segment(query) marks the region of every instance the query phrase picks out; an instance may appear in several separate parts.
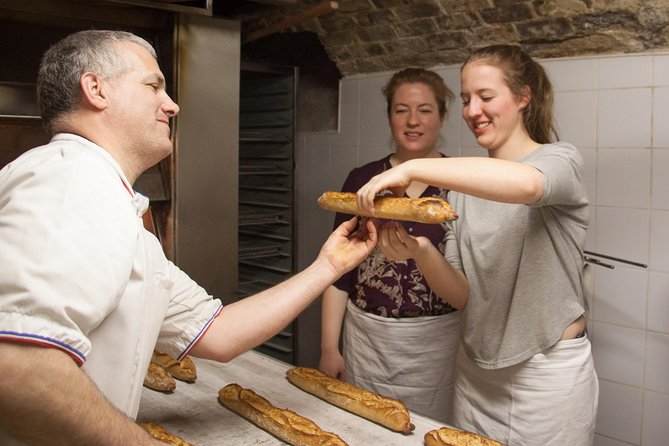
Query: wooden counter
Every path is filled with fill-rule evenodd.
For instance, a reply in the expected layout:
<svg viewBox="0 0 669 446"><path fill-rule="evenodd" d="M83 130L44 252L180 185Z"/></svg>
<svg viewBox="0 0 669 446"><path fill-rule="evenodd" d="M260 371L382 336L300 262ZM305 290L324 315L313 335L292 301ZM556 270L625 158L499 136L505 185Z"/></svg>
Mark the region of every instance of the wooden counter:
<svg viewBox="0 0 669 446"><path fill-rule="evenodd" d="M285 377L285 373L291 366L251 350L226 364L194 358L198 375L197 382L190 384L178 381L175 393L165 394L144 388L137 420L158 422L170 431L199 446L230 445L279 445L286 444L229 410L218 402L218 390L228 384L235 383L253 390L280 408L287 408L311 419L323 429L337 434L351 446L383 445L388 446L423 446L423 435L428 431L443 426L437 421L412 413L411 419L416 428L413 433L406 435L395 432L329 404L295 387Z"/></svg>

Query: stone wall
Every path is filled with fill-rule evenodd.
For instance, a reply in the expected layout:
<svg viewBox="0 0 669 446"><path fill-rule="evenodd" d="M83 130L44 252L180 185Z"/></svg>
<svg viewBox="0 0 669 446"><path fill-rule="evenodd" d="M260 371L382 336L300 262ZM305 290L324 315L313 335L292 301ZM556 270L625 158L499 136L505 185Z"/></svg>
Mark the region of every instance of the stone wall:
<svg viewBox="0 0 669 446"><path fill-rule="evenodd" d="M342 75L388 71L410 66L427 66L461 63L471 49L496 43L520 44L532 55L540 58L669 50L669 0L376 0L340 0L336 11L303 22L287 31L307 31L316 33L329 56L336 64ZM321 0L307 0L294 7L268 10L244 24L244 32L265 27L317 4Z"/></svg>

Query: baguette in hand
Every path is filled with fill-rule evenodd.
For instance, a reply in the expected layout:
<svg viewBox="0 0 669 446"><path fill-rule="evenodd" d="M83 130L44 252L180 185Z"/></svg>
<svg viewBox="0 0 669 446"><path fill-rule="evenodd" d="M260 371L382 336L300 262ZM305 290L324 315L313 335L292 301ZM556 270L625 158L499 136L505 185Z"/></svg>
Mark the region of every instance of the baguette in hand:
<svg viewBox="0 0 669 446"><path fill-rule="evenodd" d="M426 446L503 446L501 443L480 435L474 433L446 427L445 427L427 432L424 437L424 442Z"/></svg>
<svg viewBox="0 0 669 446"><path fill-rule="evenodd" d="M234 412L245 418L264 430L274 435L282 440L295 446L348 446L338 435L323 430L311 420L290 410L277 408L264 398L252 391L233 383L219 389L219 402Z"/></svg>
<svg viewBox="0 0 669 446"><path fill-rule="evenodd" d="M378 196L374 200L375 217L384 219L410 221L425 223L441 223L456 220L458 215L445 200L437 197L410 198L405 197ZM318 204L323 209L340 213L372 217L372 215L361 212L357 205L355 193L339 192L324 192L318 200Z"/></svg>
<svg viewBox="0 0 669 446"><path fill-rule="evenodd" d="M343 409L384 426L397 432L408 433L414 430L414 426L410 421L410 415L404 403L398 400L385 397L373 392L365 390L327 375L316 369L303 367L295 367L287 371L287 379L299 388Z"/></svg>

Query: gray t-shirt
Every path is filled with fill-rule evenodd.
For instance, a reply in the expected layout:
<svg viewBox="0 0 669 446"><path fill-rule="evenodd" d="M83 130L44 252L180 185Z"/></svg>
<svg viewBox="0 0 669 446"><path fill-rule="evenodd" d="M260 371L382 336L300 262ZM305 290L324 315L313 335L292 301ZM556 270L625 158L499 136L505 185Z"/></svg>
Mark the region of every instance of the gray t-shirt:
<svg viewBox="0 0 669 446"><path fill-rule="evenodd" d="M555 344L569 324L586 312L582 289L583 251L588 223L588 202L582 176L582 157L575 147L565 142L542 145L527 157L518 161L536 167L544 176L544 197L530 205L509 204L486 200L452 191L448 194L449 202L462 218L451 223L445 254L446 259L456 268L465 272L470 284L470 298L463 313L462 340L466 354L482 368L495 369L517 364Z"/></svg>

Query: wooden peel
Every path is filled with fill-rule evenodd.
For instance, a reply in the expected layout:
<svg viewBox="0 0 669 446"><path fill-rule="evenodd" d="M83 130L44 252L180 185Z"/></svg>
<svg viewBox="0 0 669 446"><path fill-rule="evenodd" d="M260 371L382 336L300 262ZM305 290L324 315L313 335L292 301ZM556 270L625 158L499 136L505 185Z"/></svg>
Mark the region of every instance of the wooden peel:
<svg viewBox="0 0 669 446"><path fill-rule="evenodd" d="M340 213L393 220L413 221L424 223L441 223L456 220L458 215L445 200L437 197L412 198L402 197L376 197L374 203L375 215L362 212L357 205L355 193L339 192L326 192L317 200L320 207L327 210Z"/></svg>

